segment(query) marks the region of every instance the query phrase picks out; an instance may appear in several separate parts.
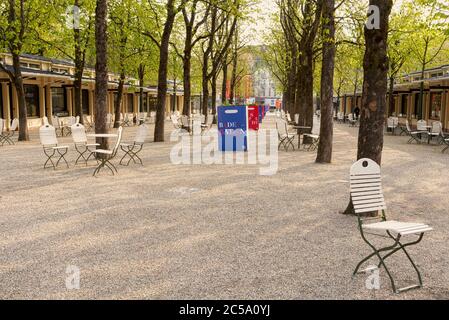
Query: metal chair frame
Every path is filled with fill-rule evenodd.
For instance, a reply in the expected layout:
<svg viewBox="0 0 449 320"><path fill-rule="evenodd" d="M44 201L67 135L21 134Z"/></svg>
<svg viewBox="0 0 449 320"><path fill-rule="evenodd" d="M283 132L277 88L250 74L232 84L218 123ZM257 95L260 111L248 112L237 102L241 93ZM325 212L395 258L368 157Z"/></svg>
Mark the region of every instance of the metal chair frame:
<svg viewBox="0 0 449 320"><path fill-rule="evenodd" d="M351 197L358 220L358 227L363 241L371 248L373 252L362 259L357 265L353 273L353 278L358 274L365 272L367 270L359 271L362 264L375 256L379 261L377 265L378 269L383 266L390 280L393 292L397 294L415 288L421 288L423 285L421 274L415 263L406 249L408 247L420 243L423 238L425 232L433 230L428 225L420 224L408 224L392 221L387 222L386 213L386 207L381 185L380 167L372 159L361 159L354 164L351 168L350 181L351 179ZM397 288L393 277L385 262L386 259L401 250L404 253L417 275L418 283L413 285L402 288ZM379 237L387 238L393 241L393 244L384 247L378 248L366 237L367 234ZM360 213L379 213L381 210L381 216L372 218L362 218ZM414 235L418 237L410 242L402 243L401 238L406 235ZM365 224L365 222L370 220L380 219L381 223ZM366 231L366 230L384 231L387 235ZM390 223L389 227L385 224Z"/></svg>
<svg viewBox="0 0 449 320"><path fill-rule="evenodd" d="M103 156L99 157L97 155L97 160L100 162L96 169L94 170L93 175L95 178L99 172L105 167L107 167L112 173L114 175L119 172L118 171L117 169L111 161L117 154L120 143L121 142L122 134L123 127L119 127L118 132L117 140L115 145L113 149L110 154L106 153L102 153L101 151L108 151L106 150L101 150L97 149L93 152L96 154L99 153Z"/></svg>

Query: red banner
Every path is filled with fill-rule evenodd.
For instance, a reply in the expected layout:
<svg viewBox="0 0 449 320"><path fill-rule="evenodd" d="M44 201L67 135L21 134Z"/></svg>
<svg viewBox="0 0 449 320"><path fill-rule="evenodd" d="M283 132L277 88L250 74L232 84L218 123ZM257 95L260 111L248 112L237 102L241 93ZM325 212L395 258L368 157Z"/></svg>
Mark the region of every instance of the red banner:
<svg viewBox="0 0 449 320"><path fill-rule="evenodd" d="M248 111L248 128L251 130L259 130L259 107L256 105L251 105L247 107Z"/></svg>

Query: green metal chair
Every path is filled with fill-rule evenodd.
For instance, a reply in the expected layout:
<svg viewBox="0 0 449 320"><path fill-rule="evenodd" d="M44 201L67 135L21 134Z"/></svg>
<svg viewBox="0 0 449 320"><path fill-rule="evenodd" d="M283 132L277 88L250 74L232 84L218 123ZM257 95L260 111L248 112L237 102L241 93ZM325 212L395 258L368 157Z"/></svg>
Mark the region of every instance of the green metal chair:
<svg viewBox="0 0 449 320"><path fill-rule="evenodd" d="M421 242L425 232L434 230L426 224L418 223L409 223L394 221L393 220L387 221L386 214L386 206L382 190L380 166L371 159L361 159L354 164L350 170L350 181L351 197L355 212L357 214L359 227L362 239L366 242L373 252L358 263L352 277L359 273L365 272L367 270L359 271L362 264L375 256L379 260L378 268L383 267L389 277L393 291L398 293L412 289L422 287L422 279L419 270L407 251L406 248ZM398 251L402 251L410 262L417 274L418 280L418 284L413 285L403 288L397 289L393 278L384 261ZM391 244L385 247L378 248L368 239L367 235L370 235L389 239ZM360 214L366 214L369 213L378 214L371 218L362 218ZM403 242L402 238L408 236L414 237L411 241ZM379 218L381 222L368 223Z"/></svg>

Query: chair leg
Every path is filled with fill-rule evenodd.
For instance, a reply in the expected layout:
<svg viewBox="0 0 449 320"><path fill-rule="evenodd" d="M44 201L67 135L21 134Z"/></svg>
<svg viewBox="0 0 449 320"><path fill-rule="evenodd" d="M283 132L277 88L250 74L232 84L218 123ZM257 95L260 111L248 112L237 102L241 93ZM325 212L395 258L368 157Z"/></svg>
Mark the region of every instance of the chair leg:
<svg viewBox="0 0 449 320"><path fill-rule="evenodd" d="M363 240L370 246L373 251L373 253L368 256L360 261L355 270L353 273L353 277L357 274L360 267L365 261L369 260L372 256L377 256L379 260L379 264L384 267L387 274L389 278L394 292L397 293L396 287L392 276L384 261L384 258L379 254L382 253L380 252L393 250L398 246L400 239L401 236L399 235L395 238L395 243L391 246L379 249L378 249L367 240L363 233L363 231L361 231L361 235Z"/></svg>
<svg viewBox="0 0 449 320"><path fill-rule="evenodd" d="M408 259L417 274L419 285L415 285L400 289L396 290L398 291L397 293L407 290L415 288L422 287L422 277L420 272L413 260L406 249L405 248L409 246L415 245L421 242L423 238L424 234L425 233L421 233L416 241L408 242L410 243L403 244L399 241L398 243L399 247L394 249L383 257L384 260L400 250L402 250ZM393 235L391 235L391 233L387 231L387 234L391 237L389 238L395 239Z"/></svg>
<svg viewBox="0 0 449 320"><path fill-rule="evenodd" d="M64 151L65 152L61 152L59 148L57 151L59 155L59 158L56 164L56 168L58 166L61 160L65 160L64 161L66 164L67 168L69 168L69 165L65 158L65 154L66 155L68 151L67 149L63 149Z"/></svg>
<svg viewBox="0 0 449 320"><path fill-rule="evenodd" d="M47 159L45 163L44 164L44 169L48 168L47 167L47 163L48 165L49 161L52 165L53 169L56 169L56 167L52 159L52 158L55 154L55 150L51 150L53 151L50 155L47 151L49 150L44 148L44 153L47 157Z"/></svg>

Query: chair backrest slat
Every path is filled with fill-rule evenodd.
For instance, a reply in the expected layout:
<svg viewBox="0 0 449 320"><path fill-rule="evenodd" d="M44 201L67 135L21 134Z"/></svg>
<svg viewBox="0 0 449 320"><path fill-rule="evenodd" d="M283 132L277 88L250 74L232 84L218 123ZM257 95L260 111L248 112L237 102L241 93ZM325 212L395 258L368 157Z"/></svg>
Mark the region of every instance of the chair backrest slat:
<svg viewBox="0 0 449 320"><path fill-rule="evenodd" d="M350 172L350 189L351 197L354 207L354 209L357 214L369 212L374 212L386 209L386 206L382 190L381 176L380 167L377 163L370 159L361 159L352 166Z"/></svg>
<svg viewBox="0 0 449 320"><path fill-rule="evenodd" d="M113 155L114 158L115 156L116 155L121 142L123 130L123 128L121 125L118 129L117 133L118 137L117 136L116 144L114 146L112 155Z"/></svg>
<svg viewBox="0 0 449 320"><path fill-rule="evenodd" d="M3 119L0 118L0 134L3 133L4 127L4 123L5 123Z"/></svg>
<svg viewBox="0 0 449 320"><path fill-rule="evenodd" d="M10 131L14 131L18 128L19 124L19 120L16 118L15 117L12 121L10 129Z"/></svg>
<svg viewBox="0 0 449 320"><path fill-rule="evenodd" d="M288 135L287 130L287 125L286 121L281 118L276 118L276 125L278 132L278 133L280 137L284 137Z"/></svg>
<svg viewBox="0 0 449 320"><path fill-rule="evenodd" d="M135 139L135 143L143 144L148 134L149 128L144 124L140 125L139 126L136 133Z"/></svg>
<svg viewBox="0 0 449 320"><path fill-rule="evenodd" d="M422 131L426 131L427 129L427 122L424 120L421 120L417 121L417 130Z"/></svg>
<svg viewBox="0 0 449 320"><path fill-rule="evenodd" d="M39 134L41 143L44 147L47 146L53 146L58 145L55 128L53 126L49 125L43 125L39 130Z"/></svg>
<svg viewBox="0 0 449 320"><path fill-rule="evenodd" d="M78 123L71 126L72 137L75 144L86 144L87 142L87 138L85 128L84 126Z"/></svg>

